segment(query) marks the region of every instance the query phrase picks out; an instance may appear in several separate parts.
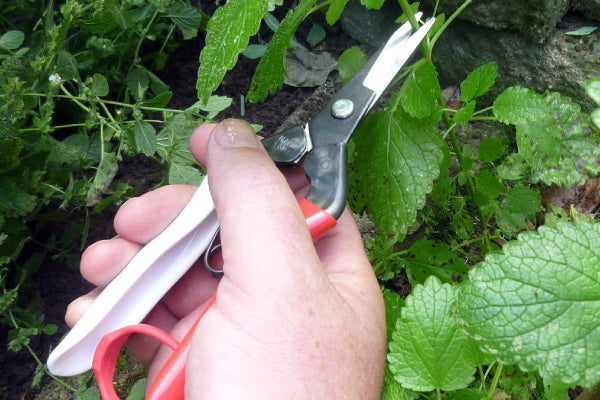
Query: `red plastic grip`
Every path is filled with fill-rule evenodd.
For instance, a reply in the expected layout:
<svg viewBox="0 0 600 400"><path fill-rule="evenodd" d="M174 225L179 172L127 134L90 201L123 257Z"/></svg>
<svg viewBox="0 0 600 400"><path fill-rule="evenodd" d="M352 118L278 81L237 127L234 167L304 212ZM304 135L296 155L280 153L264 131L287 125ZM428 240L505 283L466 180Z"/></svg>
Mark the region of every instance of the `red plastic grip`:
<svg viewBox="0 0 600 400"><path fill-rule="evenodd" d="M313 240L316 242L321 236L332 228L337 224L337 220L328 213L305 198L299 199L299 204L303 212L310 232Z"/></svg>

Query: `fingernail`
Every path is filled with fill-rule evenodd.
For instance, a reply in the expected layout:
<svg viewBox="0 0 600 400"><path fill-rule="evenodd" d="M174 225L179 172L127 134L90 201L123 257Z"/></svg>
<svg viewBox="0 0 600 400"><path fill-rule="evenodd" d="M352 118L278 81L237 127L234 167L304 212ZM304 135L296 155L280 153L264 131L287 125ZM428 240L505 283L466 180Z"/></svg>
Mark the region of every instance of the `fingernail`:
<svg viewBox="0 0 600 400"><path fill-rule="evenodd" d="M243 121L235 119L227 119L219 124L214 130L213 134L216 141L221 147L226 148L246 147L255 148L260 148L261 144L259 139L250 126L250 125Z"/></svg>

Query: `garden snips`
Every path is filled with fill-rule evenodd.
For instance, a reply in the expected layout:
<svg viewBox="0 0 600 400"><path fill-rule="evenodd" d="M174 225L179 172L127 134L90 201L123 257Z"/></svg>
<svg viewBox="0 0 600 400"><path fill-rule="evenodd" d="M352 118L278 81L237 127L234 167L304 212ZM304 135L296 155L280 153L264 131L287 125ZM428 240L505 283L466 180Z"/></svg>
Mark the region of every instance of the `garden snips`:
<svg viewBox="0 0 600 400"><path fill-rule="evenodd" d="M141 249L125 268L101 293L77 323L50 355L47 364L50 372L56 375L67 376L83 373L93 367L103 399L118 399L113 387L113 372L121 348L132 333L142 333L156 338L174 349L172 356L162 369L146 397L152 400L183 399L185 368L189 344L197 323L217 300L213 297L185 338L180 343L158 328L140 323L167 292L205 252L214 253L213 239L218 231L218 222L206 178L192 199L173 222L157 237ZM431 19L415 32L407 22L401 26L388 41L367 63L329 102L311 121L306 124L264 139L263 145L277 165L282 168L303 167L310 184L310 191L299 203L314 241L335 225L346 205L347 144L357 127L432 27L435 19Z"/></svg>

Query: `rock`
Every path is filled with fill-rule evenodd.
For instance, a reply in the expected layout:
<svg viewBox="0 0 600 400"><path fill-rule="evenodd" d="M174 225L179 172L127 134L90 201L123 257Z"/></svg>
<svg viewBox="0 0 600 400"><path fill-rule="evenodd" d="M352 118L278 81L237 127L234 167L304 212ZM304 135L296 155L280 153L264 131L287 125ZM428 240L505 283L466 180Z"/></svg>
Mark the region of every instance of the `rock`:
<svg viewBox="0 0 600 400"><path fill-rule="evenodd" d="M434 61L442 77L453 83L460 83L470 71L491 60L498 64L498 78L489 95L494 98L507 87L516 85L523 86L541 93L547 90L557 91L569 96L589 110L594 106L590 98L586 95L583 84L586 79L600 75L600 58L593 50L600 48L600 31L586 36L573 36L565 35L564 31L558 30L543 43L534 42L519 33L507 31L497 31L465 22L452 24L439 40L434 50Z"/></svg>
<svg viewBox="0 0 600 400"><path fill-rule="evenodd" d="M570 0L490 0L482 1L474 0L458 17L457 19L469 21L477 25L498 30L505 29L517 31L537 41L541 41L549 36L555 28L556 24L566 13L570 6ZM447 0L440 2L440 12L444 12L448 18L465 0ZM433 9L437 0L422 0L421 5ZM580 0L585 3L590 0Z"/></svg>
<svg viewBox="0 0 600 400"><path fill-rule="evenodd" d="M394 21L402 15L402 11L396 1L386 1L381 10L368 10L357 0L351 0L346 6L340 20L343 30L351 37L360 42L373 47L380 47L399 25Z"/></svg>
<svg viewBox="0 0 600 400"><path fill-rule="evenodd" d="M314 87L322 85L327 79L330 73L336 68L337 60L327 52L315 53L305 49L299 48L288 49L286 60L286 76L284 80L285 84L296 87Z"/></svg>
<svg viewBox="0 0 600 400"><path fill-rule="evenodd" d="M573 0L573 8L581 12L589 18L600 20L600 0Z"/></svg>

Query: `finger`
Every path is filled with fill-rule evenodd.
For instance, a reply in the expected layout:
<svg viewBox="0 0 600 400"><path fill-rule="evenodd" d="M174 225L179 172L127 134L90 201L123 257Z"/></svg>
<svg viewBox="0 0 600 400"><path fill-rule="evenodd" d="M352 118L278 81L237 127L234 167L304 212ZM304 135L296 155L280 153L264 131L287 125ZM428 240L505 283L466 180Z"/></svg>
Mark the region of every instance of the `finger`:
<svg viewBox="0 0 600 400"><path fill-rule="evenodd" d="M266 283L278 282L281 288L293 286L299 276L319 271L306 272L319 263L305 220L295 198L284 177L273 163L248 124L237 120L227 120L215 127L207 146L207 168L211 190L221 225L221 235L225 275L247 287L260 287ZM252 268L242 268L246 265Z"/></svg>
<svg viewBox="0 0 600 400"><path fill-rule="evenodd" d="M86 249L82 255L80 263L80 271L84 279L93 284L100 287L106 287L114 278L131 260L139 251L142 247L140 244L126 240L120 237L116 237L112 239L100 241L93 244Z"/></svg>
<svg viewBox="0 0 600 400"><path fill-rule="evenodd" d="M121 206L116 215L114 221L114 226L115 230L120 237L133 242L142 244L146 244L164 230L176 217L189 201L195 192L197 187L189 185L168 185L131 199Z"/></svg>
<svg viewBox="0 0 600 400"><path fill-rule="evenodd" d="M101 289L97 288L87 294L80 297L71 302L67 307L65 315L65 321L67 325L71 328L76 324L85 312L101 292Z"/></svg>

